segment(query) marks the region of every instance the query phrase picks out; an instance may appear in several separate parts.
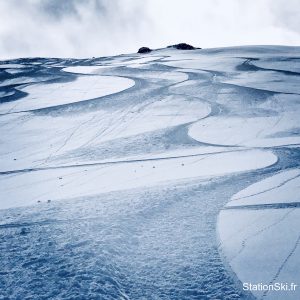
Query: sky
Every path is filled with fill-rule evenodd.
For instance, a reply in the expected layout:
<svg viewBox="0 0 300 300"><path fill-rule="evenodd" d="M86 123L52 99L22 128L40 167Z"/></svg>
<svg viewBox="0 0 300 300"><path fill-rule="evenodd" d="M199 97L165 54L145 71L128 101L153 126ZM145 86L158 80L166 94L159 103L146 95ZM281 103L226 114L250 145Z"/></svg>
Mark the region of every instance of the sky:
<svg viewBox="0 0 300 300"><path fill-rule="evenodd" d="M175 43L184 42L203 48L243 45L300 45L300 0L0 0L0 59L20 57L97 57L136 52L140 46L147 46L151 48L161 48Z"/></svg>

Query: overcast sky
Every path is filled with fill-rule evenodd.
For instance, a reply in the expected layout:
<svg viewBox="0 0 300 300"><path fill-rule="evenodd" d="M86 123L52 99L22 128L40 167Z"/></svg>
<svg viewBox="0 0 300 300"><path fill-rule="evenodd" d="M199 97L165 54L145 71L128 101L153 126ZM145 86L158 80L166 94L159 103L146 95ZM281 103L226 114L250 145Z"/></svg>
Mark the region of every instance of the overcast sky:
<svg viewBox="0 0 300 300"><path fill-rule="evenodd" d="M159 48L179 42L186 42L201 47L213 47L237 45L275 44L288 45L300 45L300 0L0 0L0 58L45 56L58 57L82 57L101 56L135 52L142 46L148 46L152 48Z"/></svg>

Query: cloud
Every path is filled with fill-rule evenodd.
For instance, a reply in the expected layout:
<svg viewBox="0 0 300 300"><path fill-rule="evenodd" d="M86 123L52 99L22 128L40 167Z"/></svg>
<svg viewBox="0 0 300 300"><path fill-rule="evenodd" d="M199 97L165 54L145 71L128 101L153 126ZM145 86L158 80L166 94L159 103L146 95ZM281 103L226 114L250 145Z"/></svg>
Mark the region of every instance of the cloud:
<svg viewBox="0 0 300 300"><path fill-rule="evenodd" d="M300 7L298 0L202 0L97 0L9 0L0 0L0 58L32 56L71 57L85 57L111 55L136 51L140 46L161 47L181 41L191 43L201 47L210 47L255 44L277 44L300 45L299 13Z"/></svg>
<svg viewBox="0 0 300 300"><path fill-rule="evenodd" d="M272 3L271 9L274 14L276 24L281 27L290 31L292 31L299 34L300 30L300 4L299 0L288 0L290 1L282 0L277 0Z"/></svg>
<svg viewBox="0 0 300 300"><path fill-rule="evenodd" d="M286 44L291 45L300 44L300 28L298 25L299 20L293 11L299 10L299 1L269 0L201 0L192 0L178 1L166 0L162 1L158 0L149 0L150 4L148 9L151 15L151 20L156 27L157 33L160 33L158 40L158 44L162 43L180 41L187 41L203 47L210 47L236 45L263 44ZM284 6L286 11L282 13Z"/></svg>
<svg viewBox="0 0 300 300"><path fill-rule="evenodd" d="M124 52L135 51L137 41L144 31L147 31L148 23L140 1L125 0L114 1L108 0L50 0L25 0L21 1L15 0L6 1L4 0L0 2L0 57L44 56L77 57L85 57L114 54ZM142 18L142 22L136 17Z"/></svg>

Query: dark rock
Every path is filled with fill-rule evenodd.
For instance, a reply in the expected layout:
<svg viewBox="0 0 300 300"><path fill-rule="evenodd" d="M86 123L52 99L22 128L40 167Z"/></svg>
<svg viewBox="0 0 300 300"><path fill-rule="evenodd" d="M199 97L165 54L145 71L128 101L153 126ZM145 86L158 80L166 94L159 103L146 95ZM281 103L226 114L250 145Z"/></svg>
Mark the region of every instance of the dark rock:
<svg viewBox="0 0 300 300"><path fill-rule="evenodd" d="M23 235L27 235L30 231L28 228L22 227L24 228L21 228L20 234Z"/></svg>
<svg viewBox="0 0 300 300"><path fill-rule="evenodd" d="M193 46L186 43L181 43L173 45L166 47L169 48L174 48L180 50L191 50L200 49L202 48L197 48Z"/></svg>
<svg viewBox="0 0 300 300"><path fill-rule="evenodd" d="M146 47L141 47L140 49L139 47L138 53L148 53L152 51L150 48Z"/></svg>

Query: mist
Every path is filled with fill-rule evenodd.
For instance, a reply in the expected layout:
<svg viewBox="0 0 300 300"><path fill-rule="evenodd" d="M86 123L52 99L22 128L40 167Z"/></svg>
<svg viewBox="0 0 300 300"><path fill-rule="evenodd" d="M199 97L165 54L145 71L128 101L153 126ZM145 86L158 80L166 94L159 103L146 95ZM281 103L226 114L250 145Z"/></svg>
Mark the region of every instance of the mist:
<svg viewBox="0 0 300 300"><path fill-rule="evenodd" d="M300 45L300 26L299 22L300 6L298 0L247 0L243 1L235 0L187 0L183 1L175 0L85 0L22 0L0 0L0 59L19 57L80 57L103 56L135 52L142 46L148 46L152 48L159 48L179 42L186 42L201 47L214 47L257 44Z"/></svg>

